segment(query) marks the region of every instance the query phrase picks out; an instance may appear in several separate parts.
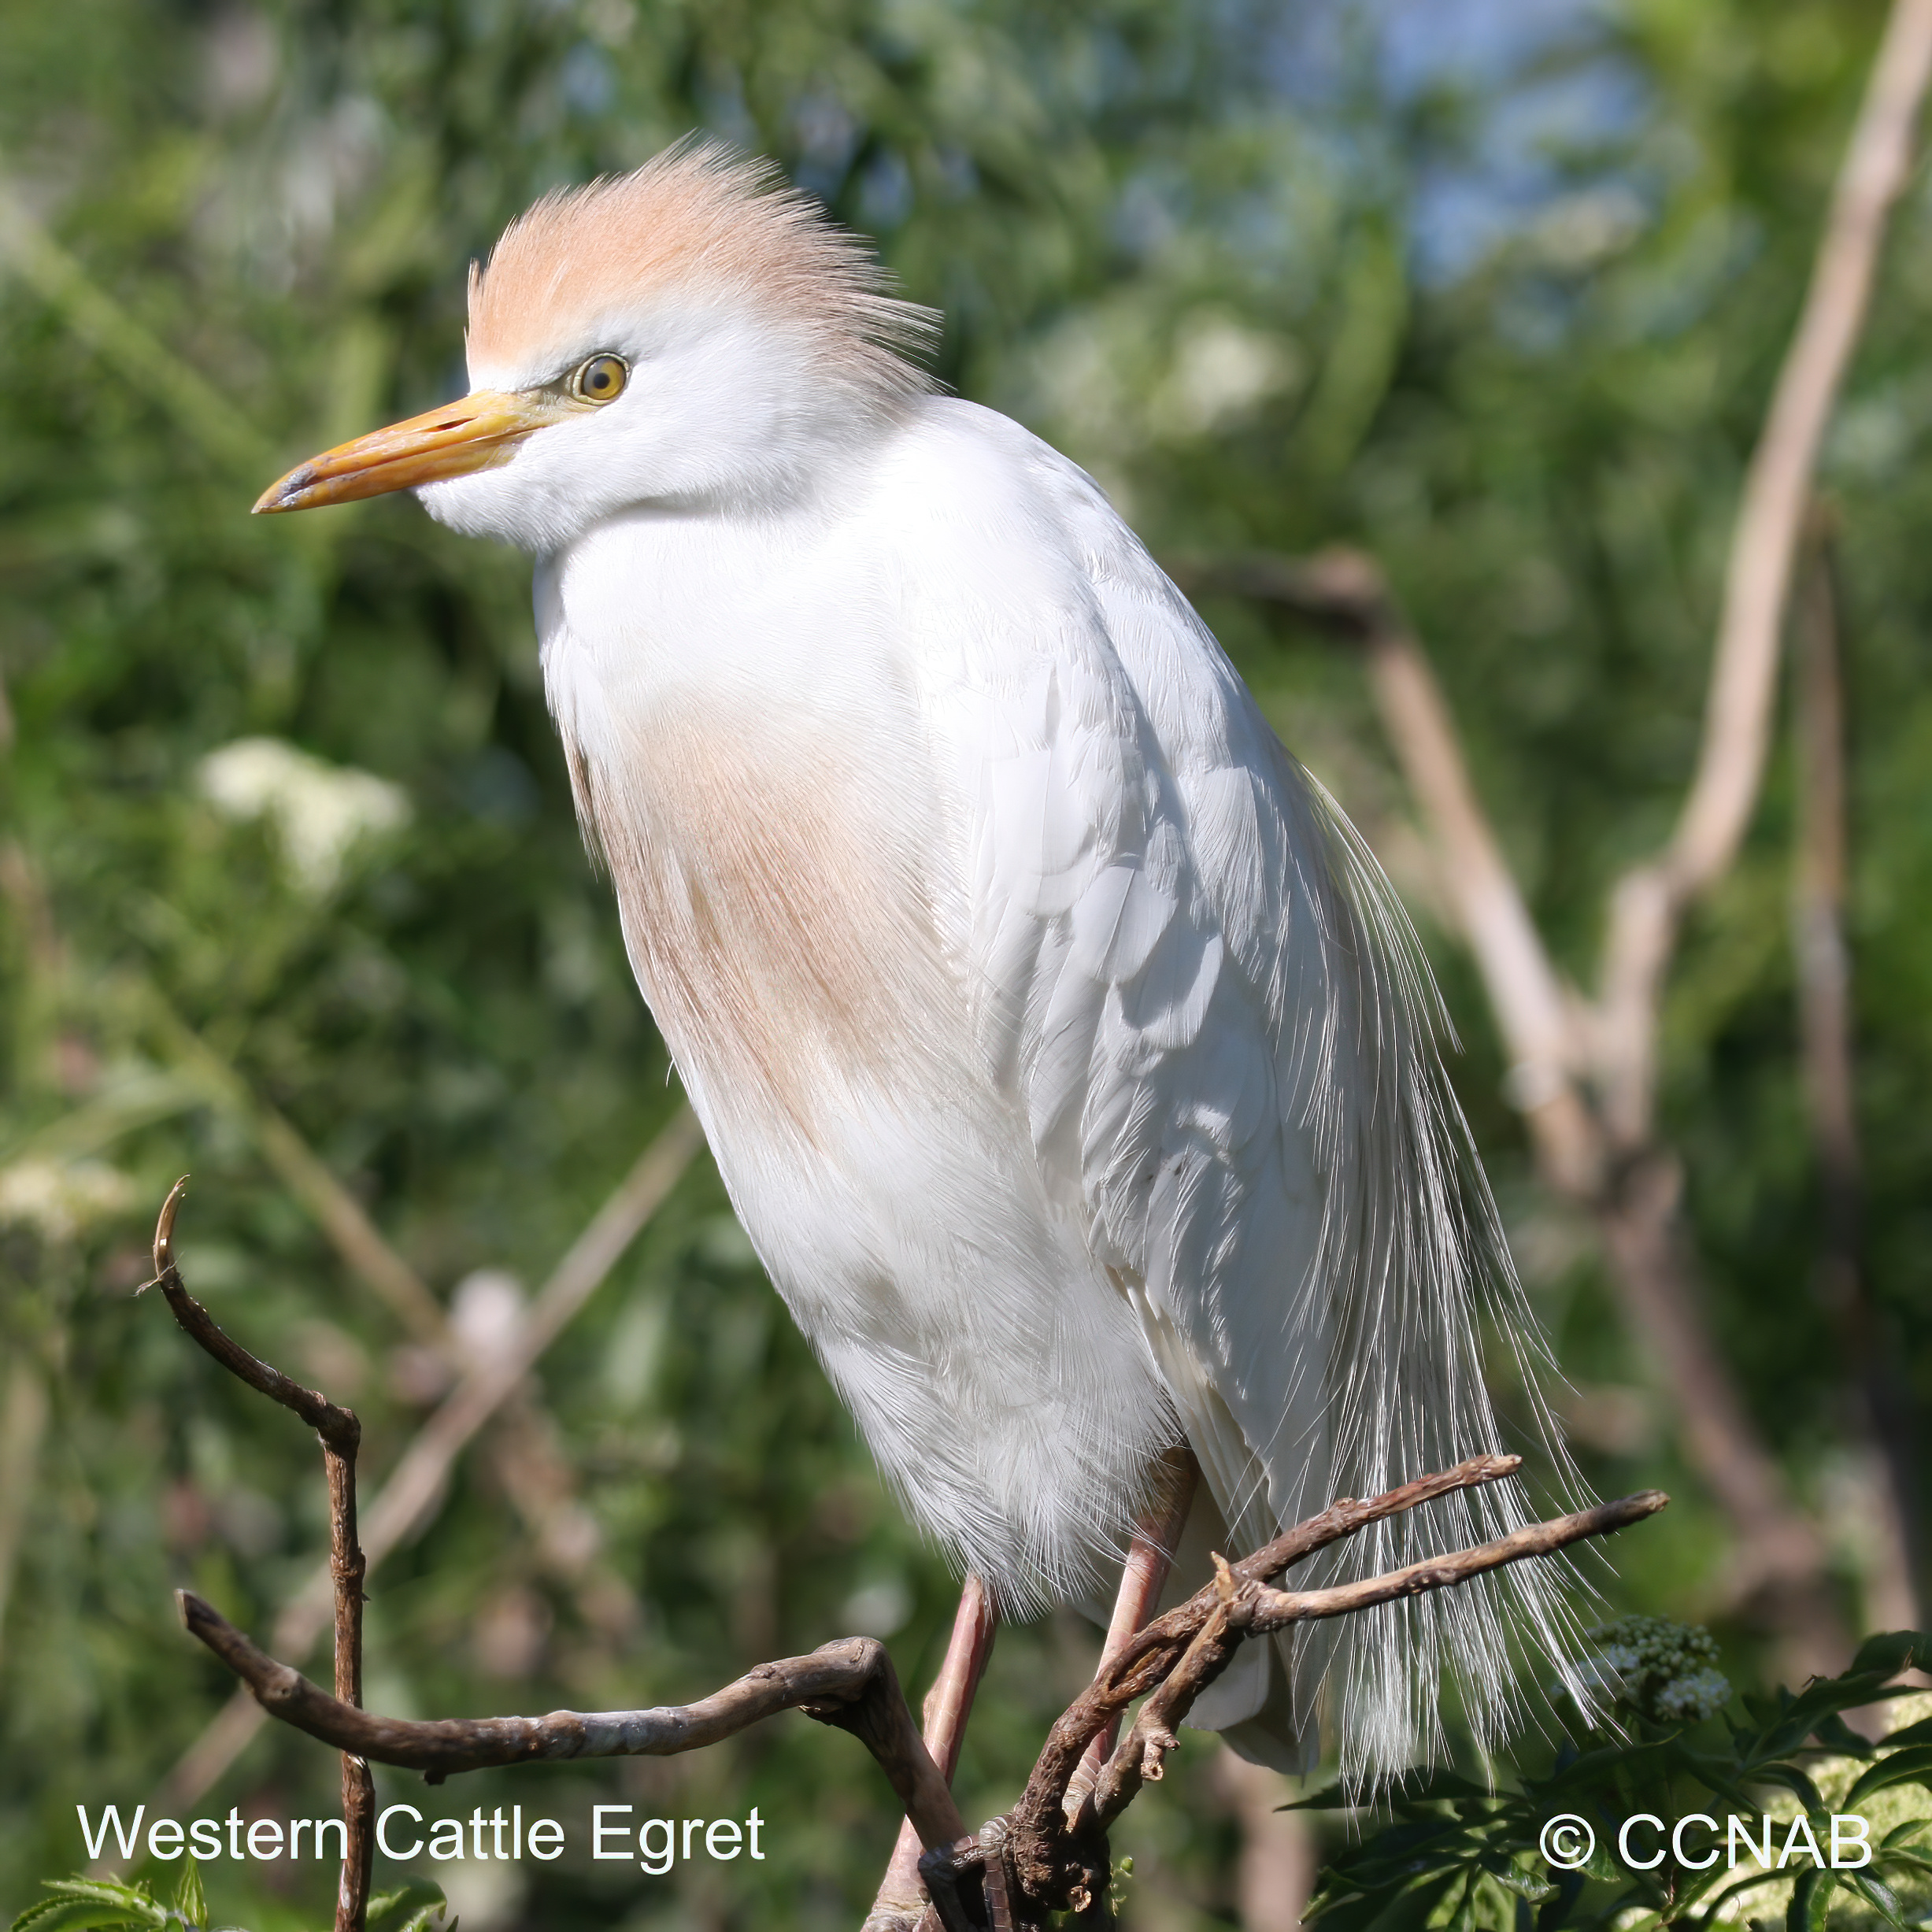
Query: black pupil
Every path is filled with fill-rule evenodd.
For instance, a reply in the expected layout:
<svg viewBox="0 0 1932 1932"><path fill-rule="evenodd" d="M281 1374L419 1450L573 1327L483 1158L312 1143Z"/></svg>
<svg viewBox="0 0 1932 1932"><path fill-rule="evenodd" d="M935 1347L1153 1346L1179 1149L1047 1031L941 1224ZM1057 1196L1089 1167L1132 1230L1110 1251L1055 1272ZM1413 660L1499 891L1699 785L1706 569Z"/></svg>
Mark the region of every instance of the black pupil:
<svg viewBox="0 0 1932 1932"><path fill-rule="evenodd" d="M617 367L610 359L602 358L593 362L587 372L585 385L587 393L594 397L601 397L614 392L618 383Z"/></svg>

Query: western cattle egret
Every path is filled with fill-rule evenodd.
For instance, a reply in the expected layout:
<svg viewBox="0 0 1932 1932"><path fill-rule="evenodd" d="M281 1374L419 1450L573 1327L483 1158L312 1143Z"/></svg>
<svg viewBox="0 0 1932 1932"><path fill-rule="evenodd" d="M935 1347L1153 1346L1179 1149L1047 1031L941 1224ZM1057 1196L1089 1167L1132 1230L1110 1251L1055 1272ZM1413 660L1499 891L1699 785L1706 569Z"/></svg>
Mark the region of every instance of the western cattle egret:
<svg viewBox="0 0 1932 1932"><path fill-rule="evenodd" d="M1487 1324L1529 1373L1538 1347L1433 1041L1439 1015L1410 930L1378 869L1336 807L1286 753L1209 633L1084 472L1007 418L935 391L913 358L935 319L891 297L868 250L757 165L687 143L626 177L547 195L510 228L469 282L469 395L301 464L256 505L286 511L410 487L439 521L533 550L542 669L586 836L609 868L631 960L750 1238L897 1493L970 1579L946 1685L957 1716L988 1634L975 1577L1003 1612L1100 1600L1116 1577L1116 1642L1170 1589L1201 1581L1209 1549L1245 1552L1341 1493L1365 1494L1499 1444L1479 1356ZM1400 1767L1434 1746L1443 1667L1485 1736L1508 1704L1506 1610L1558 1651L1562 1616L1546 1580L1519 1567L1488 1588L1430 1595L1245 1652L1194 1712L1252 1756L1297 1765L1325 1672L1349 1769ZM1425 1537L1474 1540L1525 1520L1521 1500L1494 1488L1380 1525L1310 1567L1330 1579L1412 1560Z"/></svg>

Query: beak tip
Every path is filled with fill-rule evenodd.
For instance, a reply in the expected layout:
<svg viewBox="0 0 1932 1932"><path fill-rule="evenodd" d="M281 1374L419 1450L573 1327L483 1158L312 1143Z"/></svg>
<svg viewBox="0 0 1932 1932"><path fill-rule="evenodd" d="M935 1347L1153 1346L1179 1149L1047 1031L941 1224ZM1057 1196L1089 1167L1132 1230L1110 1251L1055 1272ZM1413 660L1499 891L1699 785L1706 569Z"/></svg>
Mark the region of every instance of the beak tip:
<svg viewBox="0 0 1932 1932"><path fill-rule="evenodd" d="M287 475L265 490L252 507L251 514L276 513L303 507L300 500L307 487L314 480L312 465L305 464Z"/></svg>

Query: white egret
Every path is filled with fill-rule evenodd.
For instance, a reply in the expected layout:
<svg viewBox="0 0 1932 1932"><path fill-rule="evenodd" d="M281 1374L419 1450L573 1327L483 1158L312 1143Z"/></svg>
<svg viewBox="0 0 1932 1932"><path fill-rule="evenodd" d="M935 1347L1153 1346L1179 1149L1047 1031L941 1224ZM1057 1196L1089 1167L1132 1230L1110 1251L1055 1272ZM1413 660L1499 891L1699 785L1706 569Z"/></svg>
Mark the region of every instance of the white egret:
<svg viewBox="0 0 1932 1932"><path fill-rule="evenodd" d="M935 391L914 358L935 320L890 296L868 250L757 165L687 143L627 177L548 195L509 228L470 282L468 396L301 464L256 506L286 511L410 487L442 523L533 550L542 670L587 837L609 868L631 959L748 1233L890 1482L921 1525L1005 1612L1096 1599L1118 1579L1114 1641L1143 1621L1162 1588L1202 1581L1208 1548L1243 1553L1312 1510L1501 1445L1479 1358L1486 1326L1530 1373L1538 1347L1435 1046L1436 999L1405 920L1361 842L1279 743L1208 631L1084 472L1008 419ZM1249 1756L1301 1764L1325 1671L1349 1769L1400 1767L1432 1747L1443 1667L1485 1736L1508 1704L1508 1622L1560 1652L1561 1614L1545 1579L1522 1568L1480 1588L1426 1597L1247 1652L1194 1713ZM1473 1541L1527 1519L1511 1486L1449 1498L1337 1547L1316 1569L1339 1577L1412 1560L1426 1534ZM935 1749L949 1762L988 1630L969 1581Z"/></svg>

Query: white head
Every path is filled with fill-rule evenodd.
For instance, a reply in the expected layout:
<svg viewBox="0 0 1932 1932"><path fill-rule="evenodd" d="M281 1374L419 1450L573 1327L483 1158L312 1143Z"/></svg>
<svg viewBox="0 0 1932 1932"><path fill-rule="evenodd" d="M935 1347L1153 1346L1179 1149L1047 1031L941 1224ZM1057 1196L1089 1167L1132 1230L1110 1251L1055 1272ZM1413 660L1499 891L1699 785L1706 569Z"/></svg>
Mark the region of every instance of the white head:
<svg viewBox="0 0 1932 1932"><path fill-rule="evenodd" d="M885 276L861 240L831 225L813 202L781 185L774 168L696 141L673 146L632 175L548 194L505 231L486 265L472 267L467 349L472 391L465 398L311 459L264 494L257 511L291 510L412 487L435 517L456 528L550 552L602 519L633 505L751 508L796 495L826 464L877 435L928 384L908 353L931 341L935 318L886 294Z"/></svg>

